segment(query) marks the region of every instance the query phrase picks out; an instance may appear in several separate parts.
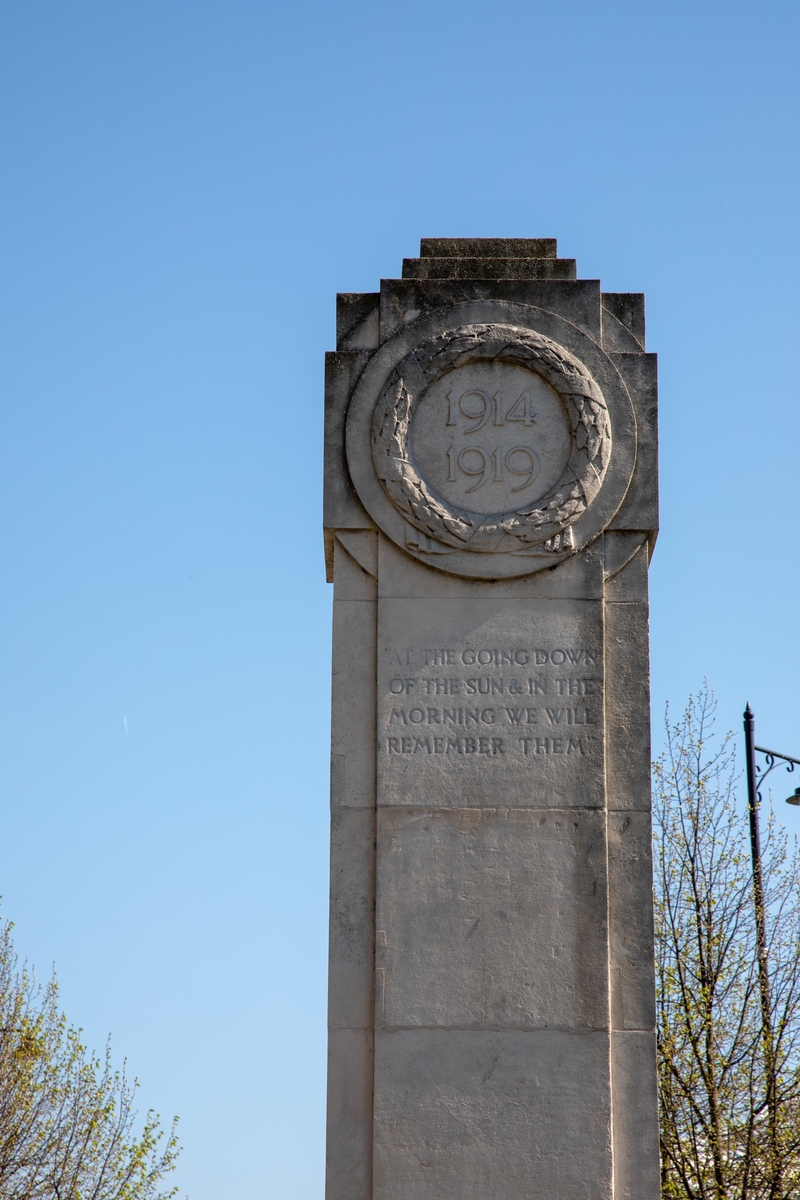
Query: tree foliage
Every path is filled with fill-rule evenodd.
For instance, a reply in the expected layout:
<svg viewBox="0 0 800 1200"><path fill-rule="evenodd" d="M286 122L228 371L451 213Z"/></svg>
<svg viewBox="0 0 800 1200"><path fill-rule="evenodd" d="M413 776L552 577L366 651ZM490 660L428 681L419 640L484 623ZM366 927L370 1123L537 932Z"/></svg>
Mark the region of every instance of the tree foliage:
<svg viewBox="0 0 800 1200"><path fill-rule="evenodd" d="M762 846L769 988L769 1021L765 1023L760 1003L752 872L746 804L737 801L735 786L737 776L732 736L714 738L715 700L707 688L690 700L679 722L667 725L666 748L655 766L654 812L658 1043L663 1197L667 1200L786 1200L800 1195L800 863L771 811L762 817Z"/></svg>
<svg viewBox="0 0 800 1200"><path fill-rule="evenodd" d="M60 1011L55 977L42 986L18 960L13 947L11 923L0 922L0 1200L168 1200L178 1189L162 1190L159 1184L173 1168L178 1151L175 1121L168 1133L161 1129L158 1116L150 1111L138 1133L133 1105L138 1084L112 1068L108 1045L102 1059L86 1051L78 1030L70 1026Z"/></svg>

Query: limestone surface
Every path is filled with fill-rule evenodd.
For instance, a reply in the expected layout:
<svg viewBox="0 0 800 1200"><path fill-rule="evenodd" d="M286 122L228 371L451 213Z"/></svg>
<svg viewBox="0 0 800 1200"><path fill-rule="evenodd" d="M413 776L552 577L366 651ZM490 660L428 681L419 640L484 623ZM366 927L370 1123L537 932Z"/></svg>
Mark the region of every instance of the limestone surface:
<svg viewBox="0 0 800 1200"><path fill-rule="evenodd" d="M599 280L578 280L575 260L559 258L555 239L430 239L379 291L337 299L337 349L326 362L324 526L328 579L334 583L331 781L331 885L327 1200L656 1200L659 1195L649 784L648 568L657 532L656 356L646 352L643 296L601 292Z"/></svg>

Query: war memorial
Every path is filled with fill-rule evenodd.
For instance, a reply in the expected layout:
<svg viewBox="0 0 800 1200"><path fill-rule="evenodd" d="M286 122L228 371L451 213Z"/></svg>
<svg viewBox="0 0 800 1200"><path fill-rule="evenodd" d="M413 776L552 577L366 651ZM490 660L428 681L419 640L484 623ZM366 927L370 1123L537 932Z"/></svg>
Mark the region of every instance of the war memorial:
<svg viewBox="0 0 800 1200"><path fill-rule="evenodd" d="M650 832L648 566L657 530L656 358L645 351L644 297L635 293L602 293L599 280L579 280L574 260L558 258L554 239L423 239L420 253L373 293L338 296L337 347L326 362L324 526L328 579L334 584L331 791L332 812L327 1200L657 1200L659 1193Z"/></svg>

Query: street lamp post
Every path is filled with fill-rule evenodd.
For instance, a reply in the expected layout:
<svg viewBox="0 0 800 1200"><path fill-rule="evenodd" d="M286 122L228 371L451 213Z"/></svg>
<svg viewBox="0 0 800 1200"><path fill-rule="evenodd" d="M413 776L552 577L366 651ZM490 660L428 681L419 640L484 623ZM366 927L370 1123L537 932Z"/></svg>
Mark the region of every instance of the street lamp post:
<svg viewBox="0 0 800 1200"><path fill-rule="evenodd" d="M767 1103L772 1171L770 1195L773 1200L781 1194L781 1179L777 1111L777 1083L775 1065L775 1049L770 996L765 913L759 820L760 786L781 759L790 773L800 763L799 759L755 745L755 724L753 712L748 702L744 715L745 748L754 899L760 998L767 1087ZM787 799L787 803L800 805L800 787ZM766 755L766 770L757 766L756 753Z"/></svg>

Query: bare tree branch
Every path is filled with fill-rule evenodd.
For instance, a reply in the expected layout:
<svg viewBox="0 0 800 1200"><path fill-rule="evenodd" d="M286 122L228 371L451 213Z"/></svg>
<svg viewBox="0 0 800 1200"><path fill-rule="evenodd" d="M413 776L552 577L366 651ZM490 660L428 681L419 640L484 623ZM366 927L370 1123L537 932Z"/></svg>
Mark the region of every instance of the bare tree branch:
<svg viewBox="0 0 800 1200"><path fill-rule="evenodd" d="M763 1040L763 996L759 988L746 807L737 803L735 755L731 737L714 738L714 695L705 686L673 725L667 712L665 750L654 767L654 798L658 1045L661 1118L662 1193L665 1200L785 1200L800 1195L800 871L796 850L790 855L785 836L773 817L768 823L763 849L764 899L770 981L769 1014L774 1037L768 1047Z"/></svg>
<svg viewBox="0 0 800 1200"><path fill-rule="evenodd" d="M103 1059L87 1052L76 1029L68 1025L58 1006L58 989L54 978L41 986L18 961L13 948L10 922L0 922L0 1200L168 1200L178 1189L162 1190L162 1180L173 1170L178 1152L175 1120L168 1132L161 1129L159 1117L150 1111L137 1134L134 1104L138 1083L112 1067L109 1045Z"/></svg>

